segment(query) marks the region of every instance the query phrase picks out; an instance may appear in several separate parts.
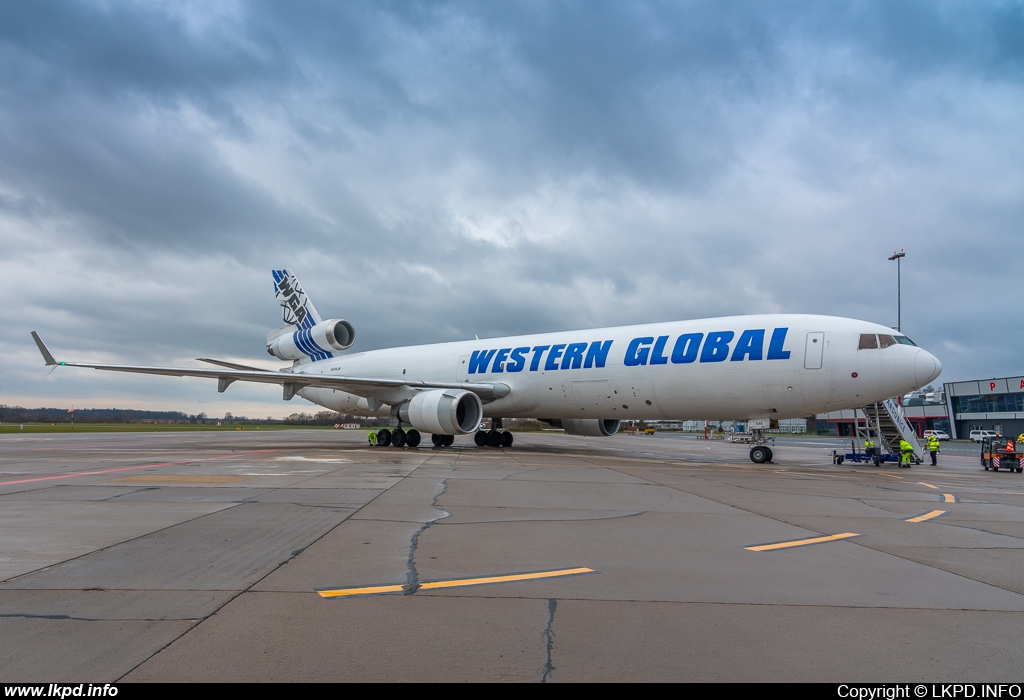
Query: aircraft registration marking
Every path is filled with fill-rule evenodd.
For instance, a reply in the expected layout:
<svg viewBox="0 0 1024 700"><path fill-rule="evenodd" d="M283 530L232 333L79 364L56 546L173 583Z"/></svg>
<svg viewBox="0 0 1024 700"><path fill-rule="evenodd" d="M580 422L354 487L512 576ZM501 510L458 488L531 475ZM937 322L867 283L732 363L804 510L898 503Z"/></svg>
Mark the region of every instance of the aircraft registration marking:
<svg viewBox="0 0 1024 700"><path fill-rule="evenodd" d="M834 535L825 536L761 545L748 547L744 548L751 551L765 551L804 546L845 539L860 536L859 533L853 533L848 532Z"/></svg>
<svg viewBox="0 0 1024 700"><path fill-rule="evenodd" d="M922 515L907 519L906 522L914 523L918 523L933 519L942 515L947 512L943 510L934 510L929 512Z"/></svg>
<svg viewBox="0 0 1024 700"><path fill-rule="evenodd" d="M443 580L420 583L417 590L426 590L512 582L576 575L588 573L596 573L594 569L583 567L577 568L524 573L463 579ZM325 598L362 596L404 592L405 588L403 584L388 584L386 585L372 586L344 589L331 589L317 590L318 595Z"/></svg>

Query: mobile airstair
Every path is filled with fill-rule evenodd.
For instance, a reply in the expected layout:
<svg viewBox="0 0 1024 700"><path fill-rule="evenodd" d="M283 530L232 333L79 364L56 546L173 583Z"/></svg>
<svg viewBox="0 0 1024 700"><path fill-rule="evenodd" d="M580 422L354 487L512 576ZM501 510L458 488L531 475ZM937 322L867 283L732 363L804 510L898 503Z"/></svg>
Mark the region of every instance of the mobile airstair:
<svg viewBox="0 0 1024 700"><path fill-rule="evenodd" d="M896 399L888 399L882 402L867 405L854 409L854 438L851 445L852 451L845 454L833 453L835 463L842 464L844 460L850 460L858 463L864 461L874 462L876 466L884 462L900 463L900 440L905 440L912 446L914 454L913 461L917 464L922 464L924 452L913 427L906 418L901 406ZM870 439L876 443L876 449L870 452L864 448L864 441ZM865 415L866 421L862 426L860 419L861 412Z"/></svg>

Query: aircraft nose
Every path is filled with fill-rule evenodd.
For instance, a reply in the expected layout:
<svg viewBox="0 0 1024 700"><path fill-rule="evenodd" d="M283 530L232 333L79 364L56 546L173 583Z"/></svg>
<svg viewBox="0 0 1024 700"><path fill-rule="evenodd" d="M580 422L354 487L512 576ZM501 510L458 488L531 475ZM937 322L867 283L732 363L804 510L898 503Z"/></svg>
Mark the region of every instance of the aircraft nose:
<svg viewBox="0 0 1024 700"><path fill-rule="evenodd" d="M942 369L939 360L925 350L919 350L915 362L915 376L918 386L925 386L931 382L940 375Z"/></svg>

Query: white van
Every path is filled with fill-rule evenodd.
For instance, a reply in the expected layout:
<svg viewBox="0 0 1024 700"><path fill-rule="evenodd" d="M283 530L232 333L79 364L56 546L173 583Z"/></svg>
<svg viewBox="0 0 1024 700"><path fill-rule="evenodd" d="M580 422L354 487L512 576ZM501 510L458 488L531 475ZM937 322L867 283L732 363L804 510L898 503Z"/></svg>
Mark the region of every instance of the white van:
<svg viewBox="0 0 1024 700"><path fill-rule="evenodd" d="M997 432L990 430L972 430L969 437L972 442L980 442L987 437L1000 437Z"/></svg>

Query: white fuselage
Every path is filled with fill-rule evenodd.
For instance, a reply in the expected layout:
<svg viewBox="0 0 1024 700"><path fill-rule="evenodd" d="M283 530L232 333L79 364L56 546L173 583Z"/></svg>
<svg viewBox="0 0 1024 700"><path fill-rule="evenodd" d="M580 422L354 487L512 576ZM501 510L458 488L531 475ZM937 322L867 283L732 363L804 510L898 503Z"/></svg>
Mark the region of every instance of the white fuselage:
<svg viewBox="0 0 1024 700"><path fill-rule="evenodd" d="M761 315L729 317L466 341L361 352L295 365L294 373L417 379L430 382L482 382L508 385L508 394L483 405L488 417L635 419L730 419L799 417L862 405L900 395L931 382L942 369L933 355L908 343L859 350L862 334L900 336L883 325L836 317L809 315ZM331 410L357 415L385 415L392 409L346 392L324 388L302 388L298 395Z"/></svg>

